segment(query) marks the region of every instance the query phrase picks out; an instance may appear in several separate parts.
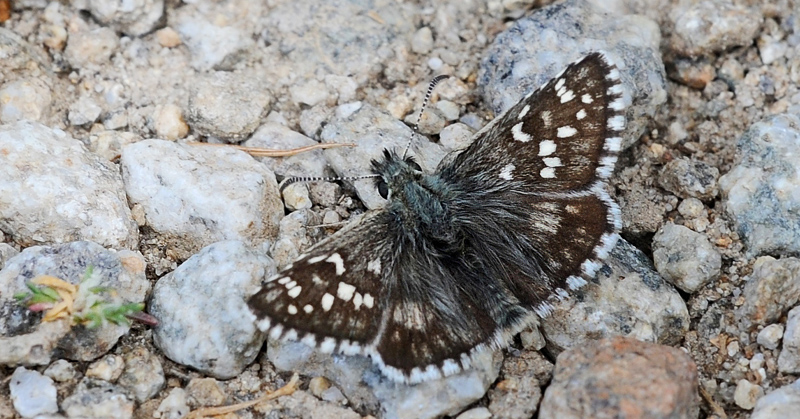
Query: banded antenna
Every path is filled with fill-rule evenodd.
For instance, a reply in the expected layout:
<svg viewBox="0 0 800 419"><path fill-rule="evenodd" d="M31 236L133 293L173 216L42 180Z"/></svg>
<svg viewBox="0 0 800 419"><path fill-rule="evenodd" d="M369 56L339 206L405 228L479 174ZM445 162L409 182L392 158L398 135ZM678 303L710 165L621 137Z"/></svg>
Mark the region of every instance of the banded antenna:
<svg viewBox="0 0 800 419"><path fill-rule="evenodd" d="M430 83L423 101L422 106L417 116L417 119L402 157L405 158L406 155L412 144L414 138L414 134L418 133L418 129L420 121L426 107L429 102L432 95L434 89L439 82L450 77L449 75L439 75L434 78Z"/></svg>

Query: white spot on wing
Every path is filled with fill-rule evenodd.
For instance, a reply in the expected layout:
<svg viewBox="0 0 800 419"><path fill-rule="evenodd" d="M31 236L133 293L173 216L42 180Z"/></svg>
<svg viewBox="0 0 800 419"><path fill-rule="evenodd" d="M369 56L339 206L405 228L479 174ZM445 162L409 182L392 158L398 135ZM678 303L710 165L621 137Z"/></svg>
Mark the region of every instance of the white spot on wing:
<svg viewBox="0 0 800 419"><path fill-rule="evenodd" d="M334 253L324 260L334 264L336 271L336 275L342 275L346 270L344 266L344 261L338 253Z"/></svg>
<svg viewBox="0 0 800 419"><path fill-rule="evenodd" d="M523 123L521 122L512 127L512 133L514 140L519 141L525 143L531 141L532 137L528 134L522 131L522 127Z"/></svg>
<svg viewBox="0 0 800 419"><path fill-rule="evenodd" d="M557 137L561 138L565 138L570 137L576 134L577 130L574 128L570 126L562 126L557 129Z"/></svg>
<svg viewBox="0 0 800 419"><path fill-rule="evenodd" d="M623 99L621 97L616 99L609 104L609 107L614 110L619 111L623 110L625 107Z"/></svg>
<svg viewBox="0 0 800 419"><path fill-rule="evenodd" d="M549 128L552 122L552 115L551 111L547 110L541 112L540 117L542 120L545 127L545 128Z"/></svg>
<svg viewBox="0 0 800 419"><path fill-rule="evenodd" d="M352 298L356 288L355 286L348 284L344 282L339 282L337 292L337 296L344 301L348 301Z"/></svg>
<svg viewBox="0 0 800 419"><path fill-rule="evenodd" d="M321 305L324 311L326 311L326 312L330 310L334 301L334 296L328 293L325 293L322 298L321 301Z"/></svg>
<svg viewBox="0 0 800 419"><path fill-rule="evenodd" d="M561 103L565 103L575 98L574 92L571 90L567 90L561 97Z"/></svg>
<svg viewBox="0 0 800 419"><path fill-rule="evenodd" d="M376 275L380 275L381 271L381 261L378 257L368 263L367 268L368 271L373 273Z"/></svg>
<svg viewBox="0 0 800 419"><path fill-rule="evenodd" d="M581 110L577 112L576 117L579 120L581 120L585 118L587 114L585 110L583 109L581 109Z"/></svg>
<svg viewBox="0 0 800 419"><path fill-rule="evenodd" d="M558 90L562 88L560 87L563 87L565 83L565 79L561 78L559 79L558 79L556 84L555 86L555 90Z"/></svg>
<svg viewBox="0 0 800 419"><path fill-rule="evenodd" d="M296 307L295 306L290 304L287 308L288 313L292 315L297 314L298 311Z"/></svg>
<svg viewBox="0 0 800 419"><path fill-rule="evenodd" d="M582 95L581 100L581 101L586 104L590 104L594 101L593 100L590 94L587 93L587 94Z"/></svg>
<svg viewBox="0 0 800 419"><path fill-rule="evenodd" d="M513 175L512 173L515 168L516 167L512 164L507 164L500 172L499 177L506 180L511 180L513 179Z"/></svg>
<svg viewBox="0 0 800 419"><path fill-rule="evenodd" d="M312 311L313 313L313 306L309 305L311 304L306 304L303 308L304 312L310 314Z"/></svg>
<svg viewBox="0 0 800 419"><path fill-rule="evenodd" d="M302 287L300 286L296 286L287 292L287 296L288 295L293 298L296 298L300 293L302 289Z"/></svg>
<svg viewBox="0 0 800 419"><path fill-rule="evenodd" d="M336 342L333 338L329 337L326 337L321 343L319 348L321 352L326 353L332 353L335 348L336 344Z"/></svg>
<svg viewBox="0 0 800 419"><path fill-rule="evenodd" d="M550 167L546 167L548 168L543 168L540 172L540 176L543 178L555 178L555 169Z"/></svg>
<svg viewBox="0 0 800 419"><path fill-rule="evenodd" d="M374 299L373 298L370 294L366 293L365 292L363 299L364 306L368 308L372 308L374 303Z"/></svg>
<svg viewBox="0 0 800 419"><path fill-rule="evenodd" d="M327 258L329 256L327 255L323 255L314 257L308 259L308 264L314 264L319 262Z"/></svg>
<svg viewBox="0 0 800 419"><path fill-rule="evenodd" d="M538 156L547 156L553 154L556 150L556 143L551 140L542 140L539 145L539 149Z"/></svg>
<svg viewBox="0 0 800 419"><path fill-rule="evenodd" d="M518 119L521 119L525 117L529 111L530 109L530 105L525 105L518 116Z"/></svg>
<svg viewBox="0 0 800 419"><path fill-rule="evenodd" d="M620 78L620 74L618 70L615 68L614 68L606 75L606 79L613 81L617 80Z"/></svg>
<svg viewBox="0 0 800 419"><path fill-rule="evenodd" d="M587 283L583 278L574 275L567 278L567 284L570 289L573 290L579 289Z"/></svg>
<svg viewBox="0 0 800 419"><path fill-rule="evenodd" d="M624 129L625 123L625 117L621 115L616 115L608 120L608 128L612 129L613 130L620 131Z"/></svg>
<svg viewBox="0 0 800 419"><path fill-rule="evenodd" d="M620 150L621 149L621 145L622 139L619 137L609 137L611 138L607 138L605 143L604 144L604 149L608 151L616 152Z"/></svg>
<svg viewBox="0 0 800 419"><path fill-rule="evenodd" d="M290 282L291 280L291 278L289 277L284 277L278 280L278 282L279 284L284 285Z"/></svg>
<svg viewBox="0 0 800 419"><path fill-rule="evenodd" d="M559 167L564 165L562 163L559 157L547 157L542 159L546 166L551 167Z"/></svg>
<svg viewBox="0 0 800 419"><path fill-rule="evenodd" d="M359 310L363 302L363 298L361 294L357 292L356 292L354 296L353 297L353 301L355 308L355 310Z"/></svg>

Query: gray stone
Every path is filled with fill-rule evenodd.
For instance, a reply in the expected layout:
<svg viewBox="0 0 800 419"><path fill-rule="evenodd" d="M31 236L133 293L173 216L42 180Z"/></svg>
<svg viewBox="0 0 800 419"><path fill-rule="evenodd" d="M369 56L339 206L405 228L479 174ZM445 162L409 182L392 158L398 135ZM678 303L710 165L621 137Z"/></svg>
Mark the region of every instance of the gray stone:
<svg viewBox="0 0 800 419"><path fill-rule="evenodd" d="M236 73L219 71L208 74L199 75L195 81L191 84L186 118L189 124L198 134L216 137L225 140L241 140L253 133L269 110L268 106L271 100L269 92L256 74L250 72Z"/></svg>
<svg viewBox="0 0 800 419"><path fill-rule="evenodd" d="M368 105L365 105L354 113L344 118L334 118L323 130L321 134L322 141L328 143L353 143L358 146L351 148L337 148L327 150L326 157L338 175L343 177L365 175L371 173L370 160L382 158L384 149L402 151L407 145L412 133L410 128L386 113ZM414 156L424 171L433 172L445 154L442 147L420 136L415 135L408 154ZM379 194L372 178L353 181L359 197L369 209L382 207L386 202Z"/></svg>
<svg viewBox="0 0 800 419"><path fill-rule="evenodd" d="M800 161L793 157L800 144L800 117L792 114L781 114L752 125L737 142L737 160L729 172L720 178L719 184L727 212L735 222L736 229L747 246L748 256L763 254L800 254L800 217L796 216L800 201L800 195L790 192L800 188L800 178L796 174L800 167Z"/></svg>
<svg viewBox="0 0 800 419"><path fill-rule="evenodd" d="M791 384L786 385L765 395L757 401L749 419L781 419L795 417L800 409L800 380L797 380Z"/></svg>
<svg viewBox="0 0 800 419"><path fill-rule="evenodd" d="M668 222L657 233L653 239L653 258L656 269L665 279L685 292L692 293L719 276L722 263L721 255L705 235L693 231L685 227Z"/></svg>
<svg viewBox="0 0 800 419"><path fill-rule="evenodd" d="M795 374L800 373L800 307L795 307L788 313L785 331L783 337L783 346L778 359L777 365L780 372L791 374Z"/></svg>
<svg viewBox="0 0 800 419"><path fill-rule="evenodd" d="M102 130L89 135L89 142L88 146L89 150L107 160L112 161L119 158L124 147L128 145L143 140L139 135L126 131L106 130Z"/></svg>
<svg viewBox="0 0 800 419"><path fill-rule="evenodd" d="M135 0L122 2L115 0L89 0L89 11L95 19L106 26L110 26L116 30L131 36L141 36L154 30L164 14L164 0Z"/></svg>
<svg viewBox="0 0 800 419"><path fill-rule="evenodd" d="M156 234L169 251L174 253L178 259L185 259L205 246L221 240L241 240L255 246L275 237L283 211L274 174L245 153L225 147L200 147L159 140L146 140L124 147L121 159L125 188L131 203L141 205L145 212L147 224Z"/></svg>
<svg viewBox="0 0 800 419"><path fill-rule="evenodd" d="M61 322L39 324L41 314L31 315L27 308L21 306L11 297L15 294L29 290L25 284L40 275L51 275L76 285L83 280L84 286L79 289L73 306L76 315L86 314L95 302L105 302L111 304L142 303L150 285L145 276L145 265L143 257L136 252L125 250L116 252L107 250L93 242L73 242L61 245L29 247L8 262L0 274L0 297L0 307L11 310L0 317L0 364L47 364L52 346L56 342L49 342L43 347L26 349L13 341L28 339L40 331L54 327ZM62 356L68 359L87 361L93 360L104 354L115 345L119 338L130 330L130 325L106 322L95 328L72 327L65 336L54 334L48 336L56 340ZM112 291L94 295L88 291L94 287L103 287ZM92 267L92 277L85 279L88 267Z"/></svg>
<svg viewBox="0 0 800 419"><path fill-rule="evenodd" d="M512 26L500 34L484 54L477 82L482 90L484 99L498 116L515 104L527 93L532 91L551 79L568 65L592 51L604 50L619 68L623 89L623 101L628 107L626 112L627 124L623 137L623 149L633 144L647 128L652 118L667 98L665 73L659 50L660 32L656 23L642 15L610 15L581 0L570 0L538 9L531 14L514 22Z"/></svg>
<svg viewBox="0 0 800 419"><path fill-rule="evenodd" d="M57 392L52 379L42 375L34 370L28 370L23 367L18 367L10 377L9 384L10 393L14 408L20 416L26 418L58 412L57 396Z"/></svg>
<svg viewBox="0 0 800 419"><path fill-rule="evenodd" d="M716 1L685 2L683 7L675 7L671 12L669 17L674 27L669 43L670 48L679 54L696 57L705 56L737 46L750 45L758 32L763 18L760 11L757 7L748 7L741 5L734 5L730 0Z"/></svg>
<svg viewBox="0 0 800 419"><path fill-rule="evenodd" d="M764 325L776 322L783 315L800 301L800 259L794 258L785 258L778 260L768 256L764 256L757 259L753 265L752 273L746 278L743 292L744 302L736 311L736 318L742 322L742 327L746 330L758 325Z"/></svg>
<svg viewBox="0 0 800 419"><path fill-rule="evenodd" d="M129 419L133 417L134 401L129 399L121 388L102 380L96 380L85 377L74 390L72 394L63 400L61 407L68 418L93 418L116 419Z"/></svg>
<svg viewBox="0 0 800 419"><path fill-rule="evenodd" d="M146 348L138 347L125 355L125 367L121 374L118 381L118 385L126 389L134 397L137 402L141 403L155 396L165 385L165 378L162 366L157 355L150 353Z"/></svg>
<svg viewBox="0 0 800 419"><path fill-rule="evenodd" d="M491 411L485 407L476 407L463 412L456 417L456 419L491 419L492 415Z"/></svg>
<svg viewBox="0 0 800 419"><path fill-rule="evenodd" d="M28 79L21 79L0 85L0 124L8 124L23 120L34 121L43 121L49 117L52 99L52 95L50 89L42 80L32 78Z"/></svg>
<svg viewBox="0 0 800 419"><path fill-rule="evenodd" d="M122 180L117 167L86 150L82 144L61 130L48 128L40 124L25 121L0 127L0 148L6 151L3 157L4 164L0 165L0 178L5 179L0 185L0 224L5 232L22 246L30 246L42 243L60 243L78 240L89 240L114 248L135 248L138 244L138 228L132 218L122 186Z"/></svg>
<svg viewBox="0 0 800 419"><path fill-rule="evenodd" d="M361 415L352 410L330 402L321 401L306 391L299 390L290 395L279 398L275 401L280 412L286 417L310 418L319 419L360 419Z"/></svg>
<svg viewBox="0 0 800 419"><path fill-rule="evenodd" d="M689 313L684 301L676 290L655 271L646 255L621 238L598 273L596 282L591 282L575 292L577 296L556 303L552 314L540 320L541 328L547 339L547 348L552 353L557 353L566 348L577 348L601 337L626 336L646 341L672 345L679 344L689 327Z"/></svg>
<svg viewBox="0 0 800 419"><path fill-rule="evenodd" d="M669 161L663 168L658 176L659 185L670 192L682 198L696 198L707 201L713 199L718 193L717 181L719 177L719 173L718 169L700 161L696 161L686 158L679 158Z"/></svg>
<svg viewBox="0 0 800 419"><path fill-rule="evenodd" d="M10 259L19 254L19 251L8 243L0 243L0 271L5 265L6 261Z"/></svg>
<svg viewBox="0 0 800 419"><path fill-rule="evenodd" d="M350 401L350 405L359 410L365 410L386 419L397 419L412 418L425 419L455 414L482 397L498 375L501 357L499 352L495 354L485 351L475 358L472 369L436 381L428 381L413 385L399 384L388 380L367 357L325 354L302 343L293 341L283 342L270 339L268 343L267 354L270 360L277 369L285 371L296 371L305 375L324 376L334 382Z"/></svg>
<svg viewBox="0 0 800 419"><path fill-rule="evenodd" d="M318 104L329 102L331 95L324 83L315 79L310 79L300 84L295 84L289 88L292 101L298 105L305 105L313 107Z"/></svg>
<svg viewBox="0 0 800 419"><path fill-rule="evenodd" d="M187 260L174 271L164 276L156 283L149 302L150 314L158 318L160 323L154 330L154 343L165 355L174 361L191 367L216 378L227 379L239 374L255 359L266 337L255 327L255 317L247 307L246 300L258 291L261 281L275 273L275 267L270 257L257 253L240 242L227 241L213 244Z"/></svg>
<svg viewBox="0 0 800 419"><path fill-rule="evenodd" d="M411 39L411 49L414 53L422 55L426 55L430 53L433 47L434 43L433 34L431 29L427 26L423 26L414 33Z"/></svg>

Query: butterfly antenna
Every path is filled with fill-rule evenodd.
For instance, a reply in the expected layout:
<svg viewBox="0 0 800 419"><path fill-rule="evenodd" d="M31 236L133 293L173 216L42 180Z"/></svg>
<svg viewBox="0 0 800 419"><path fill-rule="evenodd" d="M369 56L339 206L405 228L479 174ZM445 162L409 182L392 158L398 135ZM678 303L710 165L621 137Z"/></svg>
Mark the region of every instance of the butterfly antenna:
<svg viewBox="0 0 800 419"><path fill-rule="evenodd" d="M351 181L370 178L378 177L378 174L372 174L370 175L357 176L345 177L292 177L286 178L280 182L279 187L279 191L283 191L285 187L286 187L294 183L300 183L298 182L307 183L321 181L326 181L330 182L337 181Z"/></svg>
<svg viewBox="0 0 800 419"><path fill-rule="evenodd" d="M451 76L445 75L439 75L434 78L430 83L423 101L422 106L417 116L416 122L414 125L413 130L403 154L404 159L407 153L410 148L414 138L414 134L418 133L418 129L421 118L426 107L429 102L432 95L434 89L437 84L443 80Z"/></svg>

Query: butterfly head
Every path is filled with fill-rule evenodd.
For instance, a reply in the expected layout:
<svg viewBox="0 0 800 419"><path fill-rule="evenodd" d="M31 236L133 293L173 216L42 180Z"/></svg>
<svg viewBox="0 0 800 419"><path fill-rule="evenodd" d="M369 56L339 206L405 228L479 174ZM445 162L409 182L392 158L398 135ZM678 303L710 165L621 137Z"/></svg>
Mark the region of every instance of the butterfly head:
<svg viewBox="0 0 800 419"><path fill-rule="evenodd" d="M376 186L381 196L385 199L389 199L393 191L395 192L403 190L406 185L420 181L423 175L422 169L416 161L410 156L402 157L396 152L385 149L382 160L373 160L372 163L373 172L377 175L376 180Z"/></svg>

